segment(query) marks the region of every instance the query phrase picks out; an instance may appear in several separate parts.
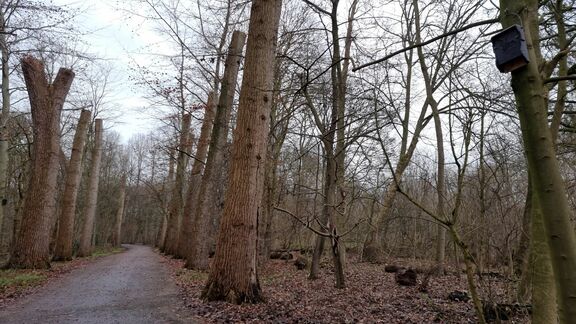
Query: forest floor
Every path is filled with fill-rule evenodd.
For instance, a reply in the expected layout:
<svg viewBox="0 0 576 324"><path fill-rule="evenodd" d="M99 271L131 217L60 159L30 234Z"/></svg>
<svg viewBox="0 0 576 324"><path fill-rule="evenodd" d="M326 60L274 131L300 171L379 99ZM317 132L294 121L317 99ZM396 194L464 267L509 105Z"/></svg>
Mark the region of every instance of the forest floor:
<svg viewBox="0 0 576 324"><path fill-rule="evenodd" d="M207 273L183 269L183 261L165 257L172 269L172 274L183 291L185 302L193 314L197 315L205 323L403 323L478 323L472 302L452 301L448 297L452 291L467 291L466 276L460 271L451 270L448 275L430 277L427 293L420 292L417 286L399 286L395 280L395 274L385 272L385 265L351 262L346 267L346 289L335 289L331 263L326 260L322 265L320 280L307 280L308 271L304 270L297 270L292 261L271 260L264 266L259 275L261 286L267 301L261 304L251 305L235 305L222 302L206 303L199 299L200 294L207 277ZM480 279L482 298L495 303L510 303L513 284L502 276L494 274ZM515 311L506 323L530 323L529 316L526 311ZM408 260L393 260L395 264L408 267L412 266L419 272L428 266ZM420 284L425 274L418 273Z"/></svg>
<svg viewBox="0 0 576 324"><path fill-rule="evenodd" d="M26 297L20 298L1 309L0 316L0 323L165 323L197 322L183 304L179 294L178 288L170 278L165 259L156 254L149 246L128 245L127 251L101 258L84 265L69 263L65 267L76 267L68 273L53 278L40 289Z"/></svg>

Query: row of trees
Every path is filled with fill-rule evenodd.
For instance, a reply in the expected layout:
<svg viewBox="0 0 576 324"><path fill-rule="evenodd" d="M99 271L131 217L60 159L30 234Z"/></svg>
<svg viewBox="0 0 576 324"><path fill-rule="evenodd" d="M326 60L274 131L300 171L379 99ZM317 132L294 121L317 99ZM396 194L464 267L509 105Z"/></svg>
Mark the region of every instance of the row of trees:
<svg viewBox="0 0 576 324"><path fill-rule="evenodd" d="M312 232L315 236L310 277L315 279L325 239L330 242L337 287L345 286L343 243L359 251L364 260L379 261L386 250L419 257L435 241L437 269L441 274L446 256L446 233L456 249L454 257L463 259L478 313L482 322L482 307L474 274L495 265L508 265L510 275L529 276L538 254L564 255L563 262L550 260L558 288L570 277L569 251L573 250L573 233L568 223L570 206L565 191L566 183L560 178L561 172L570 172L563 164L567 155L560 155L561 169L556 166L555 138L570 142L571 138L567 128L558 137L559 125L569 126L570 95L567 68L573 59L570 46L572 31L565 29L573 5L562 1L502 3L502 8L489 8L482 2L446 2L399 1L382 7L357 1L350 3L347 21L342 25L338 0L329 6L307 1L303 4L286 3L275 61L275 81L269 88L275 95L272 101L267 163L263 172L262 194L264 198L257 212L260 234L248 231L232 237L238 240L258 238L264 252L275 242L284 241L284 248L295 248L294 234L300 237L300 247L309 248ZM219 219L218 209L212 209L209 215L221 227L206 298L217 273L237 282L232 299L236 301L255 301L255 265L252 241L242 244L241 252L227 245L236 228ZM513 74L513 84L524 84L507 91L506 78L496 76L485 35L493 32L498 21L507 27L519 20L525 27L528 47L534 49L529 67ZM533 209L548 199L553 206L565 206L565 212L548 211L544 225L550 247L535 253L536 242L527 243L535 230ZM558 308L548 306L547 320L560 314L562 321L569 320L570 288L565 285L559 290ZM248 190L233 173L235 164L250 161L247 156L237 157L232 153L229 181L220 185L222 191ZM399 16L391 26L382 26L377 18L366 15L389 10L394 3ZM412 244L411 251L390 249L386 242L399 242L393 231L400 231L401 240ZM539 173L553 189L535 186L525 172L530 169L532 174ZM239 258L235 267L245 269L243 277L225 271L232 254ZM223 202L224 211L241 208L231 194L216 193L220 197L230 197ZM398 48L375 62L368 53L381 48ZM552 143L539 140L549 135L548 127L529 124L537 120L546 126L548 115L552 116ZM232 151L239 150L235 141L244 135L240 129L241 97ZM533 104L536 92L545 100L539 108L523 109L524 105ZM526 93L526 80L540 79L540 85ZM431 221L438 225L436 234L421 224ZM197 246L211 242L193 230L192 240L203 237ZM387 33L381 38L373 39L365 36L380 31ZM359 73L348 76L352 59ZM181 224L186 224L189 210L186 206ZM198 256L188 256L186 264L197 262ZM207 222L200 229L214 233ZM434 126L433 141L429 141L430 125ZM244 211L235 217L249 217L251 212ZM537 129L541 130L532 139L528 134ZM251 224L247 218L234 226ZM543 302L533 295L535 307ZM550 114L545 113L550 101L553 107ZM531 161L543 158L553 164ZM542 22L534 19L538 16L549 17ZM497 10L502 13L498 19L492 18ZM474 21L477 16L486 16L484 21ZM339 26L346 26L346 33L340 33ZM527 164L522 160L523 150L527 155ZM541 158L530 154L541 151ZM195 217L207 217L201 211Z"/></svg>
<svg viewBox="0 0 576 324"><path fill-rule="evenodd" d="M83 177L73 150L62 185L59 229L53 233L56 211L44 208L42 218L27 216L35 183L5 181L11 194L22 193L20 234L35 226L28 219L44 219L41 232L46 245L54 235L56 251L80 238L78 254L85 255L93 243L125 242L155 244L165 253L186 259L186 268L211 271L203 296L209 300L223 299L237 303L262 301L257 269L272 249L301 249L311 254L310 279L318 278L323 249L329 244L337 288L346 287L346 254L356 253L361 261L381 262L392 256L433 260L437 274L443 274L447 262L463 262L479 320L483 322L481 297L487 293L475 275L499 267L518 280L518 300L524 302L531 295L535 322L571 321L573 313L574 234L570 218L574 205L569 198L573 168L572 108L574 103L573 1L501 1L499 8L477 1L426 1L406 0L371 2L258 1L248 3L229 0L207 5L156 0L124 4L122 8L132 15L152 20L175 54L154 59L159 65L134 66L132 77L160 113L164 124L153 135L139 136L121 146L116 135L107 135L98 149L96 130L88 139L92 155L77 209L69 205L73 197L67 194ZM507 76L496 73L488 37L499 29L521 22L529 50L530 64L512 73L512 90ZM40 157L32 144L31 158L15 154L11 171L22 160L30 161L30 172L19 171L25 178L39 181L45 177L34 173ZM15 241L12 265L25 254L18 237ZM45 201L56 201L58 179L53 175L47 188L55 188ZM43 247L44 257L25 266L46 266L50 251ZM99 182L91 178L97 172L99 151L103 152ZM58 132L52 134L52 149L59 152ZM76 130L79 143L85 130L80 122ZM33 127L36 144L41 127ZM57 259L69 259L71 251L63 256L56 252ZM30 93L34 124L34 94Z"/></svg>

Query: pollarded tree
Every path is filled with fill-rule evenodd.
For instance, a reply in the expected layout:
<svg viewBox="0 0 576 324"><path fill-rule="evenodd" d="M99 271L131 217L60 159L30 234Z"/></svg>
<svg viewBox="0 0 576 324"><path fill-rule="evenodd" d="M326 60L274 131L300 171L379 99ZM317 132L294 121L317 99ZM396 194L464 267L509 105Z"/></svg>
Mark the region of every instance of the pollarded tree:
<svg viewBox="0 0 576 324"><path fill-rule="evenodd" d="M178 251L178 238L180 231L180 227L181 217L184 199L184 184L185 172L188 162L188 156L190 151L191 143L190 133L191 115L189 114L184 114L182 118L182 126L180 132L180 137L178 147L178 157L176 163L175 179L170 202L167 221L167 230L163 247L163 252L173 255L176 255Z"/></svg>
<svg viewBox="0 0 576 324"><path fill-rule="evenodd" d="M126 186L127 176L125 173L120 181L120 192L118 198L118 204L115 221L114 227L112 235L112 245L115 247L119 247L121 244L121 240L122 224L124 212L126 191Z"/></svg>
<svg viewBox="0 0 576 324"><path fill-rule="evenodd" d="M87 132L91 117L91 112L88 110L82 110L73 141L72 151L66 172L66 177L64 189L62 196L61 207L59 219L58 233L56 243L53 259L57 261L62 260L72 260L72 248L77 198L82 172L82 162Z"/></svg>
<svg viewBox="0 0 576 324"><path fill-rule="evenodd" d="M191 248L195 248L192 243L194 216L194 212L198 204L198 200L202 178L202 173L206 160L210 143L212 129L214 121L215 109L215 95L213 91L208 95L208 99L205 107L205 111L200 134L188 185L188 189L184 203L184 209L182 215L182 221L178 241L178 254L183 257L187 256Z"/></svg>
<svg viewBox="0 0 576 324"><path fill-rule="evenodd" d="M92 149L92 155L89 178L88 182L84 215L84 223L83 223L79 249L77 255L81 257L88 256L92 253L92 238L94 230L94 226L97 204L100 168L102 152L102 144L103 124L102 119L96 119L95 122L94 141L94 145Z"/></svg>
<svg viewBox="0 0 576 324"><path fill-rule="evenodd" d="M30 52L33 47L41 47L45 49L50 49L56 44L58 38L55 34L61 35L65 30L70 31L68 23L73 17L75 13L54 5L47 1L29 0L1 0L0 5L0 30L1 76L1 88L2 106L0 114L0 200L4 202L0 208L0 230L4 220L4 209L8 204L7 184L9 169L9 142L12 135L9 131L9 121L12 117L11 113L12 95L20 85L11 86L12 82L11 77L18 64L18 57L15 53Z"/></svg>
<svg viewBox="0 0 576 324"><path fill-rule="evenodd" d="M56 190L60 148L59 142L60 138L60 115L67 94L74 78L74 73L68 69L60 69L53 83L49 83L44 70L44 64L31 56L27 56L22 59L22 68L28 91L31 106L33 125L34 141L28 189L26 195L20 229L15 241L9 265L14 268L46 268L50 266L49 246L52 226L55 220L55 210Z"/></svg>
<svg viewBox="0 0 576 324"><path fill-rule="evenodd" d="M222 191L225 187L225 152L229 130L229 126L234 98L237 78L240 66L240 59L247 35L239 31L235 31L232 37L225 65L224 78L221 83L221 89L214 122L206 165L198 193L196 206L188 206L194 209L185 211L193 217L190 228L191 238L186 255L186 267L196 269L208 269L208 262L211 227L213 219L220 216L222 209Z"/></svg>
<svg viewBox="0 0 576 324"><path fill-rule="evenodd" d="M222 217L215 255L208 280L202 294L204 300L225 300L235 303L255 303L264 300L258 279L257 258L257 232L259 211L263 192L264 174L269 126L269 117L272 100L274 61L279 22L282 5L282 0L254 0L252 4L248 36L245 68L240 95L237 124L234 133L229 183L225 198L224 211Z"/></svg>

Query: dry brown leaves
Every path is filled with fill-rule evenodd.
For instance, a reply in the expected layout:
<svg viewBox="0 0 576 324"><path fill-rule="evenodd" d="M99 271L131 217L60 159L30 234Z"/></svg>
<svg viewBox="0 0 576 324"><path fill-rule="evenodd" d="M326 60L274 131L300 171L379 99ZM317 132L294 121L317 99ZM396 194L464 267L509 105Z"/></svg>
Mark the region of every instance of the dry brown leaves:
<svg viewBox="0 0 576 324"><path fill-rule="evenodd" d="M191 312L199 317L206 323L400 323L477 323L472 302L451 302L447 297L449 293L455 290L467 290L466 279L464 275L435 276L431 278L427 293L418 292L418 287L404 287L396 285L393 273L386 273L383 265L378 265L363 263L349 263L346 269L346 289L334 289L333 273L329 262L323 263L321 277L317 280L307 280L307 271L298 271L290 261L272 260L260 271L260 282L268 302L254 305L235 305L223 302L206 303L198 298L208 274L182 269L183 262L165 257L166 262L171 266L175 280L182 289L184 300ZM505 280L490 278L483 278L482 285L487 294L482 297L498 302L506 302L508 293ZM528 321L526 317L513 319L510 323L524 323Z"/></svg>

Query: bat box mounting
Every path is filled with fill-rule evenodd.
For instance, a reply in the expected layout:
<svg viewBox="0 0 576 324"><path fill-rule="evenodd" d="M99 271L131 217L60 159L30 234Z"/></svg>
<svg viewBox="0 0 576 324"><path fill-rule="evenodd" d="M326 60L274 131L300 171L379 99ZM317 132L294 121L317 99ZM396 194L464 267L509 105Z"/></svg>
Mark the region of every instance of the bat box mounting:
<svg viewBox="0 0 576 324"><path fill-rule="evenodd" d="M491 40L496 58L496 65L500 72L505 73L514 71L528 64L529 63L527 47L523 29L520 25L514 25L504 30L503 30L491 38Z"/></svg>

